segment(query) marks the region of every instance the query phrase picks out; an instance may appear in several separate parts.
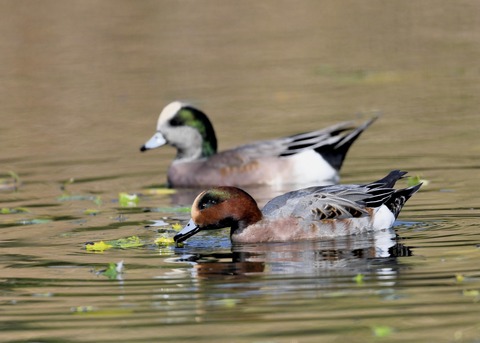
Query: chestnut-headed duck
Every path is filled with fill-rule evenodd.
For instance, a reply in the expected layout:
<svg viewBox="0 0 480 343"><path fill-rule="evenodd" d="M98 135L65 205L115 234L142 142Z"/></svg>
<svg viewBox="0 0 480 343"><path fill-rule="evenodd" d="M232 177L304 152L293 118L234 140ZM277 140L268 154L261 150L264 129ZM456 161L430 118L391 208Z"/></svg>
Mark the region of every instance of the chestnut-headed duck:
<svg viewBox="0 0 480 343"><path fill-rule="evenodd" d="M375 182L364 184L337 185L310 187L286 193L271 200L260 211L255 200L246 192L238 188L226 186L209 189L199 194L192 205L191 220L173 239L178 243L184 241L200 231L230 227L230 237L232 242L239 243L277 242L327 238L358 234L364 232L391 228L406 201L420 188L421 184L403 189L394 189L395 182L407 173L395 169L385 177Z"/></svg>
<svg viewBox="0 0 480 343"><path fill-rule="evenodd" d="M344 122L319 130L276 139L255 142L217 153L217 141L213 127L207 116L196 107L176 101L167 105L161 112L158 120L156 133L139 150L144 151L168 144L177 149L177 155L168 170L167 180L170 187L191 187L224 185L225 186L242 186L258 184L276 185L289 184L333 184L339 182L339 171L350 147L363 131L375 121L376 117L357 127L352 127L351 122Z"/></svg>

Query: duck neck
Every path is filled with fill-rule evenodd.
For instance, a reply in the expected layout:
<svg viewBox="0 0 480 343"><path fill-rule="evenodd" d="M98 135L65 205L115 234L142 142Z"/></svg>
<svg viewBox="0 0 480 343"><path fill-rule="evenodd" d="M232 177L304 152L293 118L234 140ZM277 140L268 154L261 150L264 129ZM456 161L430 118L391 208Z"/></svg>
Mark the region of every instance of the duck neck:
<svg viewBox="0 0 480 343"><path fill-rule="evenodd" d="M216 145L211 141L211 137L202 137L199 132L190 128L187 128L184 130L190 133L183 136L188 137L181 141L176 142L171 145L177 149L177 153L176 160L187 162L197 160L203 158L208 158L216 153ZM213 135L213 141L215 138Z"/></svg>
<svg viewBox="0 0 480 343"><path fill-rule="evenodd" d="M235 220L232 222L230 234L231 236L235 233L239 233L251 225L255 224L263 219L263 215L255 202L254 202L244 206L240 206L236 208L242 208L241 214L236 216Z"/></svg>
<svg viewBox="0 0 480 343"><path fill-rule="evenodd" d="M181 123L190 129L194 130L197 134L190 136L191 137L198 135L195 144L190 144L190 148L194 146L193 151L185 151L178 153L188 157L203 158L207 158L217 153L217 140L213 126L207 116L201 111L188 105L178 112L178 117ZM183 137L190 137L186 135Z"/></svg>

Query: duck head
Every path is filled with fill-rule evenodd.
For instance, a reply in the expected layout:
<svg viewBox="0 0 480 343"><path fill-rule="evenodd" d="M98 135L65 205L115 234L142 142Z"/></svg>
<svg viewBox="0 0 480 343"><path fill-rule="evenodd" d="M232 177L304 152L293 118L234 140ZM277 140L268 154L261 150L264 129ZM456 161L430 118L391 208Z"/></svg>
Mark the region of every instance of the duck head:
<svg viewBox="0 0 480 343"><path fill-rule="evenodd" d="M217 142L213 126L207 116L201 111L191 106L181 102L176 101L167 105L162 111L159 116L157 124L157 131L140 149L142 152L169 144L177 149L177 160L194 160L200 158L208 157L215 154L217 150Z"/></svg>
<svg viewBox="0 0 480 343"><path fill-rule="evenodd" d="M217 187L202 192L196 198L192 206L191 213L191 219L187 225L173 238L176 243L182 242L190 237L203 230L223 229L221 228L231 227L230 236L237 230L242 229L259 221L262 219L262 214L255 200L247 192L235 187Z"/></svg>

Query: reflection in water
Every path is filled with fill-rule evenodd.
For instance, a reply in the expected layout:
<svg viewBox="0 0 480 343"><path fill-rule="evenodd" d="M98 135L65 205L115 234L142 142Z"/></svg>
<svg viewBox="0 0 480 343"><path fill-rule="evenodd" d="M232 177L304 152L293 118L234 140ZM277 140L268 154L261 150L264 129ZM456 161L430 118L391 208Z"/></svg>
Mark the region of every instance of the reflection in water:
<svg viewBox="0 0 480 343"><path fill-rule="evenodd" d="M192 263L194 276L201 278L217 277L221 275L243 275L262 272L272 275L280 274L291 275L303 274L308 275L321 275L326 273L347 274L359 274L369 272L373 269L378 269L382 266L390 266L395 265L395 258L412 255L410 249L397 241L395 232L391 230L383 230L354 236L342 237L332 240L295 242L289 243L241 244L234 244L231 249L231 253L199 252L188 254L188 244L185 253L177 261Z"/></svg>
<svg viewBox="0 0 480 343"><path fill-rule="evenodd" d="M384 299L394 299L402 297L396 288L401 270L405 267L397 262L397 258L411 255L410 249L398 242L394 230L387 230L326 241L309 241L289 243L237 244L231 246L231 251L222 251L202 250L194 244L177 250L182 255L168 261L180 264L190 264L190 277L175 281L181 291L180 295L169 296L170 301L177 299L189 300L190 307L188 311L175 312L174 321L185 323L221 323L226 321L241 320L248 322L254 320L267 321L289 311L292 305L303 311L317 313L315 316L325 317L322 305L336 298L339 304L376 293ZM171 312L171 306L166 302L162 302L157 305ZM364 282L371 284L367 288L361 287ZM355 314L346 314L347 318L354 318ZM287 316L288 320L295 321L295 317ZM182 268L183 273L189 269Z"/></svg>

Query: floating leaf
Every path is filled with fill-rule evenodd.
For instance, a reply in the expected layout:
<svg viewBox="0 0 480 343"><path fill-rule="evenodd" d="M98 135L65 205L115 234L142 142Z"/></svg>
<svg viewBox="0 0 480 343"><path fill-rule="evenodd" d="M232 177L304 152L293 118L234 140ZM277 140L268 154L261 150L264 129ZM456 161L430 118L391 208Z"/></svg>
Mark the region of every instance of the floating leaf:
<svg viewBox="0 0 480 343"><path fill-rule="evenodd" d="M172 229L176 230L174 231L179 231L184 227L179 223L176 223L172 224Z"/></svg>
<svg viewBox="0 0 480 343"><path fill-rule="evenodd" d="M473 297L478 297L480 295L480 291L476 290L463 290L463 294L464 296Z"/></svg>
<svg viewBox="0 0 480 343"><path fill-rule="evenodd" d="M169 237L161 236L163 237L159 237L155 240L155 244L160 245L174 245L175 243L173 237Z"/></svg>
<svg viewBox="0 0 480 343"><path fill-rule="evenodd" d="M123 271L123 261L121 261L117 263L109 263L109 265L107 269L101 272L101 274L109 278L110 279L116 279Z"/></svg>
<svg viewBox="0 0 480 343"><path fill-rule="evenodd" d="M92 215L92 216L96 215L100 213L100 211L95 209L86 209L84 212L84 214L88 215Z"/></svg>
<svg viewBox="0 0 480 343"><path fill-rule="evenodd" d="M456 275L455 273L455 278L457 283L461 283L463 282L465 278L463 274L457 273Z"/></svg>
<svg viewBox="0 0 480 343"><path fill-rule="evenodd" d="M125 249L139 247L146 245L138 236L131 236L114 240L94 242L89 242L85 243L85 247L87 251L102 251L107 250L113 248Z"/></svg>
<svg viewBox="0 0 480 343"><path fill-rule="evenodd" d="M149 188L151 189L147 189L146 193L148 194L155 195L168 195L177 193L178 192L174 189L168 188Z"/></svg>
<svg viewBox="0 0 480 343"><path fill-rule="evenodd" d="M78 308L72 308L72 310L73 314L78 315L89 316L102 317L106 317L110 318L113 316L124 316L128 314L132 314L134 311L131 309L119 308L102 310L95 308L91 306L79 306L78 309L80 310L76 311L74 310ZM81 310L83 307L85 310L83 313Z"/></svg>
<svg viewBox="0 0 480 343"><path fill-rule="evenodd" d="M364 277L366 277L362 274L360 273L356 275L353 279L358 285L363 284L364 280Z"/></svg>
<svg viewBox="0 0 480 343"><path fill-rule="evenodd" d="M415 186L421 183L425 186L429 184L429 181L424 179L421 179L420 176L416 175L417 176L409 176L407 179L407 185L410 187Z"/></svg>
<svg viewBox="0 0 480 343"><path fill-rule="evenodd" d="M89 242L85 243L85 247L87 251L97 251L102 252L111 248L112 248L112 245L108 244L103 241L99 241L101 242Z"/></svg>
<svg viewBox="0 0 480 343"><path fill-rule="evenodd" d="M163 234L155 240L155 244L159 245L160 246L168 246L175 245L175 241L174 241L173 237L166 234ZM183 243L179 243L175 246L179 247L183 247L184 244Z"/></svg>
<svg viewBox="0 0 480 343"><path fill-rule="evenodd" d="M140 247L144 245L145 243L137 236L132 236L128 237L122 238L115 240L107 241L108 244L115 248L127 249L128 248Z"/></svg>
<svg viewBox="0 0 480 343"><path fill-rule="evenodd" d="M218 304L224 307L229 308L233 308L237 305L238 301L239 300L231 298L227 298L225 299L220 299L218 302Z"/></svg>
<svg viewBox="0 0 480 343"><path fill-rule="evenodd" d="M25 208L19 207L17 208L1 208L0 210L0 214L8 214L25 213L29 213L29 210Z"/></svg>
<svg viewBox="0 0 480 343"><path fill-rule="evenodd" d="M134 194L131 195L127 193L119 193L119 203L121 207L135 207L138 205L139 199L138 195Z"/></svg>
<svg viewBox="0 0 480 343"><path fill-rule="evenodd" d="M92 306L79 306L75 307L72 307L71 310L74 313L86 313L94 311L94 307Z"/></svg>
<svg viewBox="0 0 480 343"><path fill-rule="evenodd" d="M393 329L392 327L383 325L376 325L378 326L373 326L372 329L373 335L376 337L386 337L392 334L394 330Z"/></svg>

